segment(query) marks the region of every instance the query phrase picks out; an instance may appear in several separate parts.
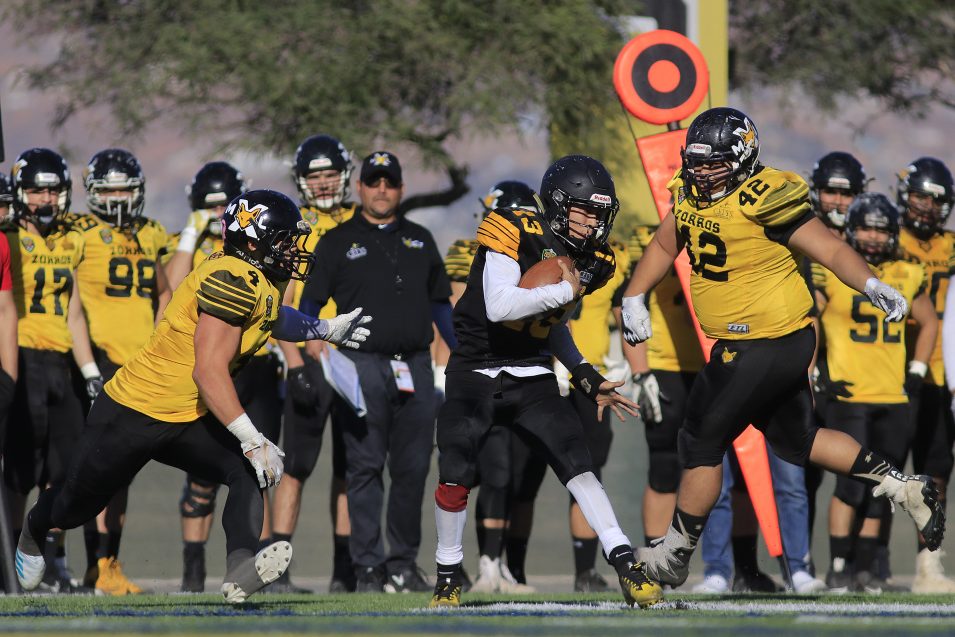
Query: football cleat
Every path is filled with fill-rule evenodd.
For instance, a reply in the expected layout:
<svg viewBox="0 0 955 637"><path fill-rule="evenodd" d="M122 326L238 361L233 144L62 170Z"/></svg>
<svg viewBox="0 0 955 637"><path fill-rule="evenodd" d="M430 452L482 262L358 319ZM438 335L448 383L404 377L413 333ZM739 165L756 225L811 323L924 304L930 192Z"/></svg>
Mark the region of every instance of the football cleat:
<svg viewBox="0 0 955 637"><path fill-rule="evenodd" d="M668 548L663 540L658 540L650 547L639 547L637 557L644 565L644 569L650 579L673 587L677 587L685 582L689 574L689 562L692 555L692 548Z"/></svg>
<svg viewBox="0 0 955 637"><path fill-rule="evenodd" d="M98 574L94 586L96 590L113 596L119 596L143 593L143 589L128 579L122 571L121 563L113 557L98 558L97 565Z"/></svg>
<svg viewBox="0 0 955 637"><path fill-rule="evenodd" d="M619 581L625 600L629 606L637 605L641 608L646 608L663 601L663 591L660 584L648 578L644 564L640 563L630 564L629 570L624 574L619 576Z"/></svg>
<svg viewBox="0 0 955 637"><path fill-rule="evenodd" d="M955 581L945 575L941 559L944 551L931 551L923 548L916 557L916 570L911 589L913 593L955 594Z"/></svg>
<svg viewBox="0 0 955 637"><path fill-rule="evenodd" d="M875 497L885 495L892 502L897 504L911 516L923 537L927 547L933 551L939 548L943 540L945 528L945 514L944 509L939 502L937 489L932 479L927 475L905 476L901 480L893 469L872 492Z"/></svg>
<svg viewBox="0 0 955 637"><path fill-rule="evenodd" d="M235 604L244 602L251 595L279 578L289 566L292 555L292 545L286 541L280 541L271 544L260 551L253 557L249 558L237 565L231 573L227 573L226 579L221 588L226 602Z"/></svg>
<svg viewBox="0 0 955 637"><path fill-rule="evenodd" d="M42 555L30 555L17 548L16 552L15 565L17 577L21 587L26 591L31 591L37 588L44 576L46 568L45 560Z"/></svg>
<svg viewBox="0 0 955 637"><path fill-rule="evenodd" d="M592 568L575 575L574 592L593 593L604 592L608 592L610 589L608 582L594 569Z"/></svg>
<svg viewBox="0 0 955 637"><path fill-rule="evenodd" d="M429 605L431 608L450 607L456 607L460 606L461 598L461 584L449 577L439 578L436 584L432 598Z"/></svg>

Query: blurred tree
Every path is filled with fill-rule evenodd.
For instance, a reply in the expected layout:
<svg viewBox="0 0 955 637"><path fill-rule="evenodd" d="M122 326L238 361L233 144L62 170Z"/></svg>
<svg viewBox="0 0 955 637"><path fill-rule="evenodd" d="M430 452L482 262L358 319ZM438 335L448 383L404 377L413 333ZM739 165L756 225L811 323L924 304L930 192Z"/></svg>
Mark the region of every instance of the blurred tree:
<svg viewBox="0 0 955 637"><path fill-rule="evenodd" d="M189 0L45 0L4 0L0 14L23 39L61 38L55 61L27 71L31 87L55 90L59 100L55 124L61 126L81 109L105 105L112 111L120 136L135 135L156 119L216 141L222 148L242 148L288 155L302 138L318 132L332 133L361 154L383 146L406 143L415 146L426 165L447 169L453 187L409 203L417 205L449 203L466 192L466 170L449 152L447 142L462 135L491 131L518 134L529 121L542 120L585 135L589 126L602 124L589 116L594 106L612 97L612 63L623 41L610 17L634 6L624 0L386 0L343 2L336 0Z"/></svg>
<svg viewBox="0 0 955 637"><path fill-rule="evenodd" d="M931 104L955 109L955 47L951 38L955 30L955 4L948 0L769 0L730 0L730 37L732 56L731 86L746 89L769 87L800 90L822 108L833 110L841 97L872 97L881 101L889 110L921 116Z"/></svg>

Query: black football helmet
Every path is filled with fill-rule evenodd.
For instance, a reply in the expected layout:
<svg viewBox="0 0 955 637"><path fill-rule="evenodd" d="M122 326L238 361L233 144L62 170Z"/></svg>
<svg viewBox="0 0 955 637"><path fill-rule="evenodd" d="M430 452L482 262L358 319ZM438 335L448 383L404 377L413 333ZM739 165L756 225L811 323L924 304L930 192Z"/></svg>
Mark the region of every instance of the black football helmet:
<svg viewBox="0 0 955 637"><path fill-rule="evenodd" d="M546 171L542 179L540 190L540 198L545 219L552 230L573 252L594 252L607 244L619 206L612 177L603 165L595 159L582 155L569 155L555 161ZM598 213L598 223L587 238L576 238L571 234L570 207L578 207Z"/></svg>
<svg viewBox="0 0 955 637"><path fill-rule="evenodd" d="M224 246L224 253L241 259L260 269L271 282L278 283L291 279L305 280L311 268L311 253L305 250L305 242L310 232L310 226L303 220L297 205L287 195L271 190L252 190L241 194L231 201L222 217Z"/></svg>
<svg viewBox="0 0 955 637"><path fill-rule="evenodd" d="M895 205L884 194L867 192L859 194L849 207L846 216L846 241L872 265L877 265L896 256L897 252L900 227L900 214ZM861 228L879 229L889 233L889 240L882 242L864 241L859 239L856 233Z"/></svg>
<svg viewBox="0 0 955 637"><path fill-rule="evenodd" d="M16 220L29 219L44 235L58 219L69 212L71 200L72 180L68 166L62 156L52 150L45 148L33 148L23 152L16 158L11 171L11 187L13 191L13 215ZM46 187L57 193L56 203L41 206L31 213L27 202L26 189L46 189Z"/></svg>
<svg viewBox="0 0 955 637"><path fill-rule="evenodd" d="M90 211L109 223L121 228L131 227L141 216L144 204L145 178L139 162L128 150L112 148L97 152L91 158L84 172L84 183L87 194L87 200ZM128 191L130 195L119 197L107 197L99 194L104 191L120 191Z"/></svg>
<svg viewBox="0 0 955 637"><path fill-rule="evenodd" d="M192 210L205 210L227 205L239 195L248 190L248 184L241 172L227 162L221 161L215 161L204 164L195 175L191 184L186 187L186 193ZM222 235L221 221L215 219L210 222L206 231L214 235Z"/></svg>
<svg viewBox="0 0 955 637"><path fill-rule="evenodd" d="M537 195L530 186L523 182L514 180L507 180L496 183L481 200L483 211L483 216L498 208L513 208L526 210L537 213L541 212L542 203Z"/></svg>
<svg viewBox="0 0 955 637"><path fill-rule="evenodd" d="M923 240L941 232L955 199L955 187L952 174L943 162L933 157L923 157L914 161L898 175L897 198L899 208L903 211L902 222L912 233ZM911 192L931 197L931 203L913 202L910 198Z"/></svg>
<svg viewBox="0 0 955 637"><path fill-rule="evenodd" d="M13 192L9 177L4 173L0 173L0 206L9 206L12 204L13 196Z"/></svg>
<svg viewBox="0 0 955 637"><path fill-rule="evenodd" d="M857 196L864 191L867 183L867 176L861 163L852 154L845 152L837 151L829 153L818 160L814 165L810 178L810 199L814 212L827 226L841 230L845 227L847 206L845 210L834 208L827 210L823 210L820 193L824 189L844 191L853 197Z"/></svg>
<svg viewBox="0 0 955 637"><path fill-rule="evenodd" d="M756 171L760 149L758 132L752 121L741 111L727 107L716 107L703 112L694 119L687 131L686 146L681 150L684 190L687 197L698 205L711 203L723 198L731 193ZM710 168L723 163L723 168L712 172L703 168Z"/></svg>
<svg viewBox="0 0 955 637"><path fill-rule="evenodd" d="M303 204L325 211L331 210L339 206L349 193L352 164L350 153L340 141L328 135L314 135L303 141L296 150L292 170L292 178L299 191ZM339 172L339 184L334 194L327 197L316 197L308 186L307 181L308 174L326 170L333 170Z"/></svg>

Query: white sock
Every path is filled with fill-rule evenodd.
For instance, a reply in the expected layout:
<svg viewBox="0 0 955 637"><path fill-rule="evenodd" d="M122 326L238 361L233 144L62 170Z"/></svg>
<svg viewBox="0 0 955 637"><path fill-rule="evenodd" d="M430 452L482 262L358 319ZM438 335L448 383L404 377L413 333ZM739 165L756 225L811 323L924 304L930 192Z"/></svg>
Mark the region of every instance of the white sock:
<svg viewBox="0 0 955 637"><path fill-rule="evenodd" d="M587 472L576 476L567 482L566 487L574 497L589 525L598 535L605 554L608 556L613 549L623 544L630 545L630 541L620 528L609 500L602 485L592 472Z"/></svg>
<svg viewBox="0 0 955 637"><path fill-rule="evenodd" d="M456 512L446 511L435 503L435 514L437 534L438 538L436 552L436 563L446 565L453 565L463 562L463 535L467 517L467 509Z"/></svg>

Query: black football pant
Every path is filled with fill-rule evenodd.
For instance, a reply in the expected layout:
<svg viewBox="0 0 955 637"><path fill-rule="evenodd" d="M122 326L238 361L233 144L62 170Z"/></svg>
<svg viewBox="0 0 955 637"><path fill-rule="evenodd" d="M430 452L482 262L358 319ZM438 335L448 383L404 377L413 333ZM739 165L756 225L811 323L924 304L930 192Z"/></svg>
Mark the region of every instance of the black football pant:
<svg viewBox="0 0 955 637"><path fill-rule="evenodd" d="M914 473L919 474L926 474L934 478L949 479L953 468L953 444L955 444L955 422L951 409L951 395L946 388L929 383L924 383L921 388L915 416L915 429L912 450Z"/></svg>
<svg viewBox="0 0 955 637"><path fill-rule="evenodd" d="M222 520L226 536L228 554L241 550L256 551L263 520L263 498L251 465L243 455L238 440L211 415L189 423L171 423L159 421L115 402L106 392L101 392L93 404L86 427L77 445L63 485L42 492L28 519L30 532L40 545L49 528L72 529L94 518L108 503L118 488L128 484L147 462L153 459L211 482L225 484L229 489Z"/></svg>

